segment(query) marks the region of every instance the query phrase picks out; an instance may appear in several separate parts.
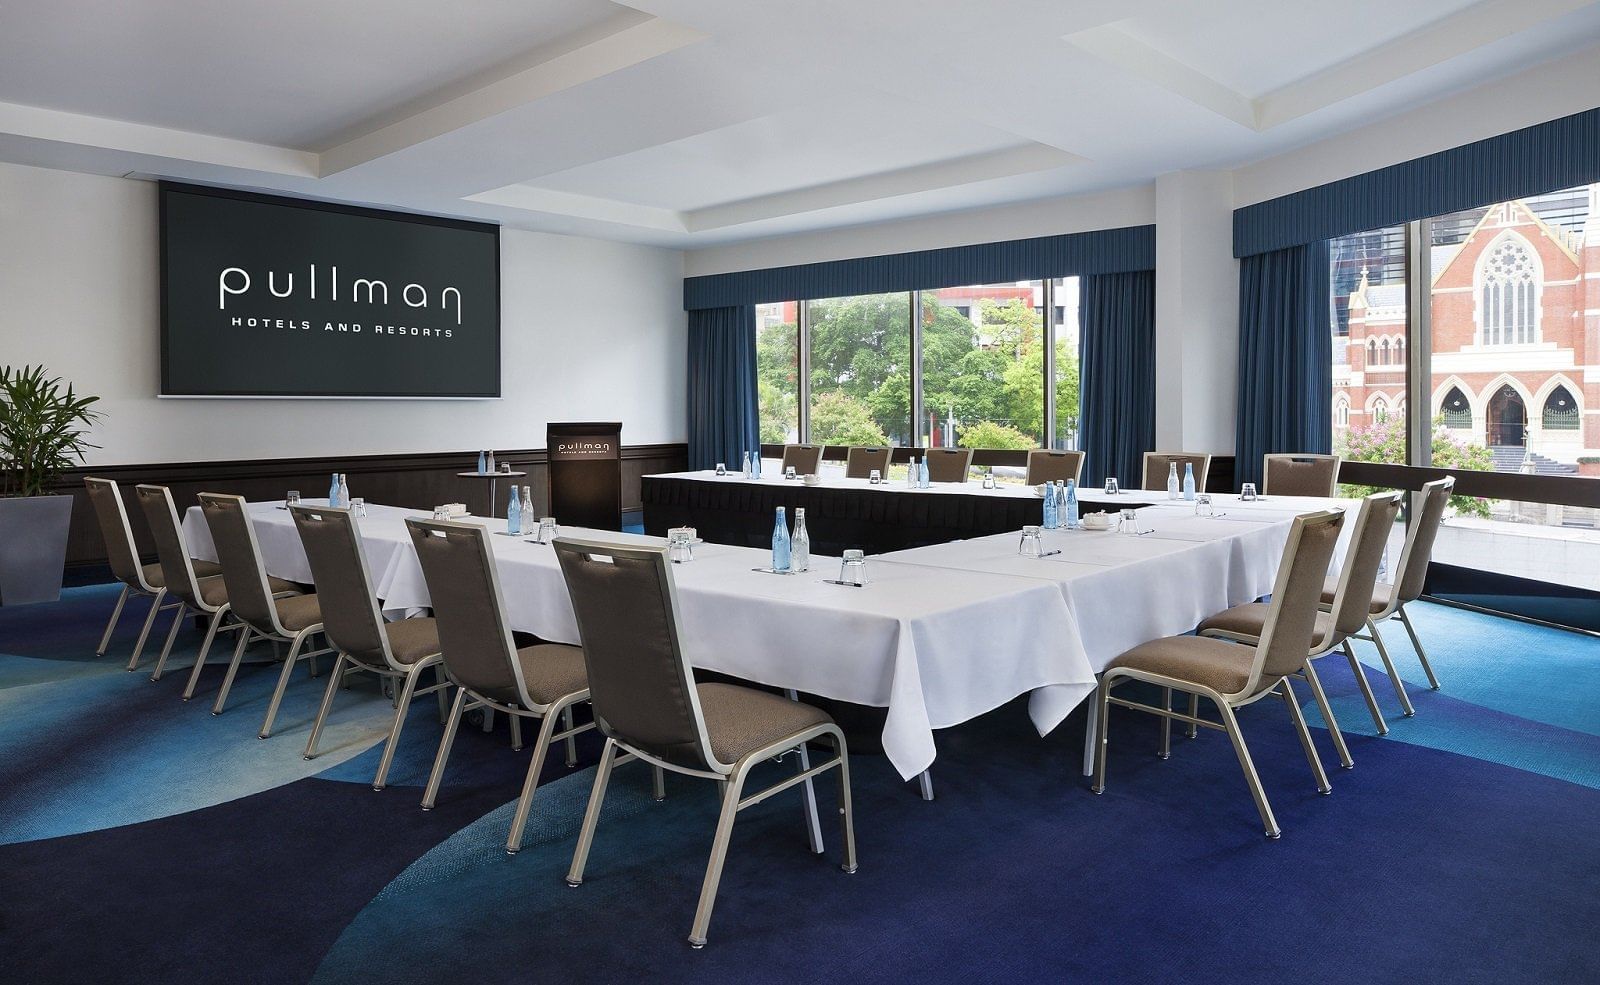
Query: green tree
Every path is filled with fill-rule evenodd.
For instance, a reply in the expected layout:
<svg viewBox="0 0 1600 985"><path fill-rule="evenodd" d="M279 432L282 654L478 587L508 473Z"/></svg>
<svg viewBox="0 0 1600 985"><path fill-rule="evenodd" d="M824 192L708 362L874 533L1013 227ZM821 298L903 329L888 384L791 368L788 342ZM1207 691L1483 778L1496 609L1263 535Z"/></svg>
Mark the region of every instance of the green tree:
<svg viewBox="0 0 1600 985"><path fill-rule="evenodd" d="M809 302L811 378L813 400L819 405L824 394L840 392L864 405L880 432L904 437L910 420L910 348L909 295L903 293L829 299ZM824 440L816 428L816 405L813 409L813 440Z"/></svg>
<svg viewBox="0 0 1600 985"><path fill-rule="evenodd" d="M758 382L759 406L758 417L760 440L766 444L781 444L791 441L797 433L798 417L794 392L783 392L765 377L759 377Z"/></svg>
<svg viewBox="0 0 1600 985"><path fill-rule="evenodd" d="M1352 427L1345 434L1336 449L1343 458L1351 461L1402 464L1407 460L1404 415L1396 415L1367 426ZM1443 423L1442 416L1433 420L1431 447L1432 465L1441 468L1484 471L1493 470L1492 452L1485 446L1465 443L1454 438ZM1460 515L1490 517L1491 500L1463 495L1452 495L1450 504ZM1366 496L1382 490L1377 487L1344 484L1340 487L1342 495L1352 497Z"/></svg>
<svg viewBox="0 0 1600 985"><path fill-rule="evenodd" d="M888 443L887 435L878 425L866 403L838 390L814 396L811 412L811 439L814 443L842 445L883 445Z"/></svg>
<svg viewBox="0 0 1600 985"><path fill-rule="evenodd" d="M962 447L980 449L1026 450L1038 447L1038 442L1032 437L1015 428L990 421L983 421L973 425L961 428L957 443Z"/></svg>

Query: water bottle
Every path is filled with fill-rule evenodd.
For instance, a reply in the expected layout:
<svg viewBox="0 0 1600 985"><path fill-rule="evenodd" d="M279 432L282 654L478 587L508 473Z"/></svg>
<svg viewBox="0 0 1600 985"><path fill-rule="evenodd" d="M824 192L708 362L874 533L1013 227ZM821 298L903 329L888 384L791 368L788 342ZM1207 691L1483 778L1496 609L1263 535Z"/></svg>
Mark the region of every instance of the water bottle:
<svg viewBox="0 0 1600 985"><path fill-rule="evenodd" d="M752 477L749 451L744 451L742 461L742 476L747 479Z"/></svg>
<svg viewBox="0 0 1600 985"><path fill-rule="evenodd" d="M791 538L786 524L785 507L776 507L775 525L772 540L772 567L774 571L783 572L789 571L791 566Z"/></svg>
<svg viewBox="0 0 1600 985"><path fill-rule="evenodd" d="M1182 499L1189 501L1193 501L1196 497L1196 485L1194 476L1192 463L1185 463L1185 473L1182 486Z"/></svg>
<svg viewBox="0 0 1600 985"><path fill-rule="evenodd" d="M920 463L918 484L920 488L926 489L930 487L930 479L928 461L925 456Z"/></svg>
<svg viewBox="0 0 1600 985"><path fill-rule="evenodd" d="M907 488L917 488L920 480L920 472L917 459L913 457L910 461L907 474Z"/></svg>
<svg viewBox="0 0 1600 985"><path fill-rule="evenodd" d="M341 473L338 476L338 505L345 508L350 507L350 495L345 474Z"/></svg>
<svg viewBox="0 0 1600 985"><path fill-rule="evenodd" d="M496 470L495 453L492 449L487 452L486 468L488 472L492 473Z"/></svg>
<svg viewBox="0 0 1600 985"><path fill-rule="evenodd" d="M517 486L512 484L507 511L507 533L517 535L521 533L522 510Z"/></svg>
<svg viewBox="0 0 1600 985"><path fill-rule="evenodd" d="M521 503L523 514L523 531L527 533L533 533L533 528L539 514L535 511L530 486L524 485L521 490Z"/></svg>
<svg viewBox="0 0 1600 985"><path fill-rule="evenodd" d="M1177 475L1176 462L1169 462L1169 474L1167 482L1167 490L1169 500L1176 500L1180 498L1180 489L1179 480Z"/></svg>
<svg viewBox="0 0 1600 985"><path fill-rule="evenodd" d="M1075 481L1067 479L1065 491L1065 508L1066 512L1065 523L1068 529L1077 529L1080 525L1079 509Z"/></svg>
<svg viewBox="0 0 1600 985"><path fill-rule="evenodd" d="M752 455L752 478L760 480L762 472L762 460L759 445Z"/></svg>
<svg viewBox="0 0 1600 985"><path fill-rule="evenodd" d="M795 521L791 544L792 552L791 565L793 570L797 572L806 572L809 568L809 560L810 542L805 523L805 508L797 506L795 514Z"/></svg>
<svg viewBox="0 0 1600 985"><path fill-rule="evenodd" d="M1043 520L1042 525L1044 529L1057 529L1059 525L1059 518L1054 483L1046 481L1043 499Z"/></svg>
<svg viewBox="0 0 1600 985"><path fill-rule="evenodd" d="M339 500L339 475L336 471L332 475L328 497L330 507L337 507L340 505Z"/></svg>
<svg viewBox="0 0 1600 985"><path fill-rule="evenodd" d="M485 450L480 450L477 461L477 473L481 475L487 472L487 454Z"/></svg>

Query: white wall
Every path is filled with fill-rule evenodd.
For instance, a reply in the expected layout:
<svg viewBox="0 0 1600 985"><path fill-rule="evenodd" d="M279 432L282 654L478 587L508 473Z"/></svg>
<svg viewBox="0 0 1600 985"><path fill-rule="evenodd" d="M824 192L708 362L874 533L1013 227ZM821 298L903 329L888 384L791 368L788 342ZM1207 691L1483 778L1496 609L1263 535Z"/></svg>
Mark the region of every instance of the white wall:
<svg viewBox="0 0 1600 985"><path fill-rule="evenodd" d="M542 447L548 420L621 420L628 445L686 439L686 320L681 304L682 254L677 251L507 229L502 234L502 350L504 399L491 401L159 399L157 185L149 182L0 164L0 364L42 363L86 393L98 394L106 420L96 431L88 465L264 458Z"/></svg>

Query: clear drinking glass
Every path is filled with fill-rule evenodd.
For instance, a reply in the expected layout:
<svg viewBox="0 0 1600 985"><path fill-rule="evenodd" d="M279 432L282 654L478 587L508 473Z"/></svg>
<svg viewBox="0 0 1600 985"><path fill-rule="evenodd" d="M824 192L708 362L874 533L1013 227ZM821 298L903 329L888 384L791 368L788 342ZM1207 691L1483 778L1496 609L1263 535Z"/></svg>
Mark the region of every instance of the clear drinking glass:
<svg viewBox="0 0 1600 985"><path fill-rule="evenodd" d="M1120 489L1118 479L1114 477L1108 477L1105 482L1104 491L1107 495L1115 495L1119 493Z"/></svg>
<svg viewBox="0 0 1600 985"><path fill-rule="evenodd" d="M866 564L864 551L860 549L848 549L843 552L839 579L841 583L858 586L865 586L867 582Z"/></svg>
<svg viewBox="0 0 1600 985"><path fill-rule="evenodd" d="M876 469L872 469L869 473L868 484L880 484L882 480L882 476L880 470Z"/></svg>
<svg viewBox="0 0 1600 985"><path fill-rule="evenodd" d="M354 497L351 501L350 507L352 514L358 518L363 518L367 516L364 498L360 497Z"/></svg>
<svg viewBox="0 0 1600 985"><path fill-rule="evenodd" d="M1256 484L1247 482L1242 485L1241 489L1240 500L1243 502L1252 502L1258 499Z"/></svg>
<svg viewBox="0 0 1600 985"><path fill-rule="evenodd" d="M1215 515L1212 497L1210 493L1197 493L1195 500L1195 515L1203 517L1211 517Z"/></svg>
<svg viewBox="0 0 1600 985"><path fill-rule="evenodd" d="M669 540L668 551L669 560L675 563L686 563L693 560L693 545L686 531L675 531Z"/></svg>
<svg viewBox="0 0 1600 985"><path fill-rule="evenodd" d="M295 506L299 504L301 499L301 495L299 490L292 489L287 491L286 498L286 506Z"/></svg>
<svg viewBox="0 0 1600 985"><path fill-rule="evenodd" d="M1133 509L1125 509L1120 512L1119 526L1118 529L1121 533L1133 534L1135 535L1139 533L1139 529L1137 511Z"/></svg>
<svg viewBox="0 0 1600 985"><path fill-rule="evenodd" d="M727 472L726 464L720 462L716 464L715 470L715 474L719 476L725 476Z"/></svg>
<svg viewBox="0 0 1600 985"><path fill-rule="evenodd" d="M784 471L784 478L788 480L792 480L796 478L796 468L793 466L787 466Z"/></svg>
<svg viewBox="0 0 1600 985"><path fill-rule="evenodd" d="M549 543L561 534L555 517L542 517L539 523L539 541L543 543Z"/></svg>
<svg viewBox="0 0 1600 985"><path fill-rule="evenodd" d="M1043 552L1040 529L1039 525L1026 525L1022 528L1018 551L1021 556L1036 558L1043 556Z"/></svg>
<svg viewBox="0 0 1600 985"><path fill-rule="evenodd" d="M505 473L510 473L512 470L512 465L508 462L502 462L500 465L500 472Z"/></svg>
<svg viewBox="0 0 1600 985"><path fill-rule="evenodd" d="M432 519L436 521L448 521L450 517L448 510L444 507L440 506L435 508L433 512Z"/></svg>

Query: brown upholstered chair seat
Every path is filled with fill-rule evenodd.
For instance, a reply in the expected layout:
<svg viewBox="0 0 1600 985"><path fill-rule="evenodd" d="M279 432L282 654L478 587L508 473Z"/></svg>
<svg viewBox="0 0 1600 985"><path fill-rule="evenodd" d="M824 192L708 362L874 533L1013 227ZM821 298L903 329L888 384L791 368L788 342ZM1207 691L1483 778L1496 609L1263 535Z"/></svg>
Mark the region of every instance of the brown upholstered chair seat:
<svg viewBox="0 0 1600 985"><path fill-rule="evenodd" d="M1199 627L1199 631L1215 630L1260 639L1271 608L1269 603L1253 602L1239 605L1207 618ZM1323 649L1331 638L1335 623L1333 615L1327 612L1317 612L1312 647L1317 650Z"/></svg>
<svg viewBox="0 0 1600 985"><path fill-rule="evenodd" d="M1210 688L1224 695L1237 694L1245 688L1255 656L1255 648L1212 638L1193 636L1177 636L1153 640L1127 651L1111 661L1107 669L1123 668L1157 674Z"/></svg>
<svg viewBox="0 0 1600 985"><path fill-rule="evenodd" d="M279 619L285 629L293 633L321 624L323 620L320 601L314 593L309 595L298 595L276 600L276 606Z"/></svg>
<svg viewBox="0 0 1600 985"><path fill-rule="evenodd" d="M831 723L832 719L826 712L807 704L790 700L768 692L726 683L701 683L696 685L707 734L712 751L720 762L732 764L748 754L818 725Z"/></svg>
<svg viewBox="0 0 1600 985"><path fill-rule="evenodd" d="M228 592L223 578L220 574L196 579L202 601L211 606L220 606L228 602ZM291 593L300 594L303 590L298 584L282 579L268 576L268 589L275 595L282 593Z"/></svg>
<svg viewBox="0 0 1600 985"><path fill-rule="evenodd" d="M545 643L518 648L517 656L529 697L541 704L551 704L568 695L586 690L588 686L587 670L582 649L575 646ZM506 693L488 695L507 703L521 703L521 699L508 689Z"/></svg>
<svg viewBox="0 0 1600 985"><path fill-rule="evenodd" d="M389 644L392 656L401 664L409 666L441 652L436 621L430 617L417 617L384 624L383 628Z"/></svg>
<svg viewBox="0 0 1600 985"><path fill-rule="evenodd" d="M146 582L155 589L165 587L165 579L163 569L159 562L142 565L142 572ZM197 578L207 578L221 573L221 566L214 562L193 559L191 563Z"/></svg>
<svg viewBox="0 0 1600 985"><path fill-rule="evenodd" d="M1393 588L1392 584L1381 582L1377 582L1374 587L1369 611L1373 614L1380 613L1387 608ZM1324 584L1320 600L1325 604L1331 604L1334 600L1337 590L1337 579L1327 579Z"/></svg>

